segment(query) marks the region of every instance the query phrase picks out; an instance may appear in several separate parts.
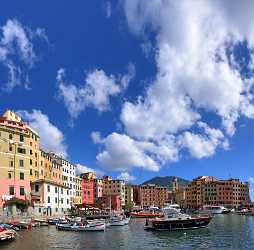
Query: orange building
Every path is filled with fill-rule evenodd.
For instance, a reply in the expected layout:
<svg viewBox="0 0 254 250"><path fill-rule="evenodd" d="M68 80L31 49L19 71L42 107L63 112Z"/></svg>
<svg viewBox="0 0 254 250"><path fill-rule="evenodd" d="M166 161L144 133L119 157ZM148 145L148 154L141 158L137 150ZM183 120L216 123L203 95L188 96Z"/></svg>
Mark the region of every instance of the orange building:
<svg viewBox="0 0 254 250"><path fill-rule="evenodd" d="M152 206L163 207L165 203L168 203L169 201L169 191L167 187L159 186L158 186L154 184L147 184L149 185L144 185L140 186L141 208L142 207L148 207Z"/></svg>
<svg viewBox="0 0 254 250"><path fill-rule="evenodd" d="M219 180L213 177L206 176L202 176L195 179L187 186L186 191L186 206L190 208L199 208L205 205L223 205L227 207L237 208L241 206L247 206L251 203L249 193L249 184L246 182L242 182L238 179Z"/></svg>

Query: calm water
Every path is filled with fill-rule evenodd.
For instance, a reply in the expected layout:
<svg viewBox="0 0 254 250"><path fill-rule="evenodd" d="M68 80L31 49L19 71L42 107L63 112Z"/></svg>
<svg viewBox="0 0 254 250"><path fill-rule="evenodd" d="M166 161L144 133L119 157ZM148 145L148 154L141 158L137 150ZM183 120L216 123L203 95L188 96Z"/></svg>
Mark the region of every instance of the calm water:
<svg viewBox="0 0 254 250"><path fill-rule="evenodd" d="M56 231L54 226L33 229L32 231L21 231L18 240L0 245L0 249L7 250L27 250L31 249L35 250L58 249L103 249L107 250L120 249L153 249L196 250L200 249L205 250L221 249L226 250L243 250L250 249L254 250L254 217L248 217L233 215L217 215L207 228L183 232L148 232L143 230L144 220L132 220L130 225L122 227L113 227L107 228L106 232L68 232Z"/></svg>

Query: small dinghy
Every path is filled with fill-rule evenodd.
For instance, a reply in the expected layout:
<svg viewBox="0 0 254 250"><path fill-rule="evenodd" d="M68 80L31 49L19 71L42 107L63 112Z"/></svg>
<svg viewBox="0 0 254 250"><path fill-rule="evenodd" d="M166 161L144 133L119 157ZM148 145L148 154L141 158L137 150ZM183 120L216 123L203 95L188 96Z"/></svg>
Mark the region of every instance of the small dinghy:
<svg viewBox="0 0 254 250"><path fill-rule="evenodd" d="M129 224L130 218L125 217L121 216L115 216L111 218L110 221L109 220L111 226L123 226Z"/></svg>

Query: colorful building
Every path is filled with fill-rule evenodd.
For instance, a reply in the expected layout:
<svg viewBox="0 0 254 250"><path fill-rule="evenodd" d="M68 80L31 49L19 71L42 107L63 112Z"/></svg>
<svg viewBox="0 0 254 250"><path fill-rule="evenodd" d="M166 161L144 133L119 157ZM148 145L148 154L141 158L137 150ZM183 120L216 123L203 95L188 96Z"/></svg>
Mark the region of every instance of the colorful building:
<svg viewBox="0 0 254 250"><path fill-rule="evenodd" d="M76 176L75 179L75 192L76 190L74 201L74 205L78 206L82 205L82 179L78 176Z"/></svg>
<svg viewBox="0 0 254 250"><path fill-rule="evenodd" d="M207 176L200 176L192 181L186 188L186 206L190 208L199 208L205 205L223 205L230 208L238 208L241 206L247 206L251 204L249 193L249 186L248 182L242 182L238 179L219 180L213 177Z"/></svg>
<svg viewBox="0 0 254 250"><path fill-rule="evenodd" d="M118 195L120 196L121 204L121 206L124 206L125 204L125 182L122 180L113 180L112 177L108 176L104 176L102 180L103 185L103 189L102 190L103 196Z"/></svg>
<svg viewBox="0 0 254 250"><path fill-rule="evenodd" d="M148 184L146 185L142 185L140 189L141 195L140 193L141 199L141 207L146 207L146 208L151 206L162 207L166 204L164 203L169 203L168 196L169 198L168 191L169 191L167 187L159 186L158 186L154 184Z"/></svg>
<svg viewBox="0 0 254 250"><path fill-rule="evenodd" d="M24 200L30 200L30 161L31 137L31 131L29 127L24 123L18 115L10 111L6 111L0 119L0 184L0 207L3 207L6 201L11 199L15 197Z"/></svg>
<svg viewBox="0 0 254 250"><path fill-rule="evenodd" d="M82 178L81 185L81 189L82 193L81 194L82 198L82 202L83 206L89 205L93 205L94 203L94 179L96 178L95 173L91 172L87 172L80 175L81 180Z"/></svg>

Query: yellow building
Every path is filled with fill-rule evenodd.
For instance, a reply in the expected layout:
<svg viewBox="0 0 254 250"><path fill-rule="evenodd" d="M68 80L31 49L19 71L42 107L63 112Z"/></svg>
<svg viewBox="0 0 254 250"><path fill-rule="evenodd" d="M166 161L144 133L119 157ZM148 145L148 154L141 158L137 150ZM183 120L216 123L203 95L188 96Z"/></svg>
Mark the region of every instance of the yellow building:
<svg viewBox="0 0 254 250"><path fill-rule="evenodd" d="M74 199L74 204L77 205L81 205L82 203L82 198L81 194L82 192L81 185L82 179L78 176L76 176L75 179L75 189L76 191Z"/></svg>
<svg viewBox="0 0 254 250"><path fill-rule="evenodd" d="M8 110L3 115L0 119L0 184L0 206L2 206L5 202L13 197L16 197L24 200L26 199L30 199L30 129L21 119L18 115Z"/></svg>

